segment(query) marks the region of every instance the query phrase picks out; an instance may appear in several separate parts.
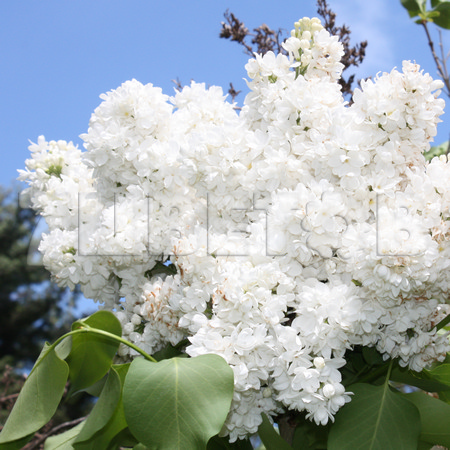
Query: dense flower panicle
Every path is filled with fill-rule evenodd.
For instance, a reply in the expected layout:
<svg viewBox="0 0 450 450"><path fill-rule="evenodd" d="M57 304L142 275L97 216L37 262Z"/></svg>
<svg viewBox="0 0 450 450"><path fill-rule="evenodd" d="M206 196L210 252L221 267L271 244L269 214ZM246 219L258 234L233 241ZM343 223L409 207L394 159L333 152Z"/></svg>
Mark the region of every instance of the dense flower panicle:
<svg viewBox="0 0 450 450"><path fill-rule="evenodd" d="M42 137L30 147L32 154L19 178L29 182L27 193L34 208L46 217L50 230L40 245L45 264L62 287L80 285L85 295L100 302L102 308L116 311L124 336L151 354L167 346L188 343L186 353L191 356L214 353L223 357L234 370L235 394L222 434L234 441L257 431L263 412L271 417L289 409L301 411L318 424L326 424L351 397L342 384L341 368L346 364L346 355L356 346L374 347L386 358L398 358L401 365L420 371L432 362L442 360L449 349L447 336L436 332L435 326L447 313L450 276L450 164L445 156L426 163L423 155L434 135L445 103L438 96L442 83L423 73L416 64L404 61L402 72L394 70L362 83L350 106L344 101L338 82L342 69L343 46L323 28L318 19L302 18L284 44L288 55L257 55L247 63L249 93L239 114L220 89L193 82L170 98L158 88L131 80L105 95L92 116L85 140L85 153L65 141L48 142ZM138 354L122 344L118 354L124 361Z"/></svg>
<svg viewBox="0 0 450 450"><path fill-rule="evenodd" d="M26 160L26 170L19 170L19 180L28 182L31 186L23 193L23 197L28 199L34 209L44 217L50 228L58 228L72 231L78 227L79 205L79 193L85 194L94 191L92 174L92 170L86 166L83 159L84 154L70 142L60 141L54 141L46 142L44 137L40 136L37 143L30 144L31 158ZM89 202L86 208L95 209L96 205Z"/></svg>

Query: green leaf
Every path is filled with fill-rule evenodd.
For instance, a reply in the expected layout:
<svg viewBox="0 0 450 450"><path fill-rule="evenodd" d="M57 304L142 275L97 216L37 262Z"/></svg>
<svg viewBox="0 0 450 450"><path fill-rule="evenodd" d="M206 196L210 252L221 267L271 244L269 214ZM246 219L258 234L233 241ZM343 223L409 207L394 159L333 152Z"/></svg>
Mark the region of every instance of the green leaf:
<svg viewBox="0 0 450 450"><path fill-rule="evenodd" d="M352 353L349 358L349 361L353 367L356 372L359 372L364 369L367 368L367 363L361 352L352 352Z"/></svg>
<svg viewBox="0 0 450 450"><path fill-rule="evenodd" d="M0 444L15 441L26 437L30 437L50 420L55 412L63 395L69 371L67 363L59 358L54 349L47 343L46 343L36 363L27 379L0 435Z"/></svg>
<svg viewBox="0 0 450 450"><path fill-rule="evenodd" d="M415 405L405 399L402 395L392 392L387 382L380 386L359 383L348 388L354 395L351 402L343 407L336 415L334 424L331 428L328 441L328 450L410 450L416 448L420 431L420 415Z"/></svg>
<svg viewBox="0 0 450 450"><path fill-rule="evenodd" d="M34 435L34 433L31 434L21 439L5 443L0 444L0 450L17 450L21 449L31 440Z"/></svg>
<svg viewBox="0 0 450 450"><path fill-rule="evenodd" d="M98 381L89 387L84 389L84 393L85 392L94 397L99 397L108 377L108 374L107 374Z"/></svg>
<svg viewBox="0 0 450 450"><path fill-rule="evenodd" d="M450 386L446 384L441 382L438 378L435 378L430 371L423 370L422 372L414 372L410 370L396 368L391 372L390 380L393 381L404 384L417 387L423 390L430 392L435 392L442 391L450 389Z"/></svg>
<svg viewBox="0 0 450 450"><path fill-rule="evenodd" d="M86 420L86 422L77 439L77 442L83 442L93 437L97 432L107 425L115 410L120 399L121 393L121 385L119 376L115 370L111 369L104 387L97 402Z"/></svg>
<svg viewBox="0 0 450 450"><path fill-rule="evenodd" d="M450 387L450 364L441 364L432 369L427 371L431 378L435 380L440 383L441 383ZM435 390L431 392L435 392L438 390Z"/></svg>
<svg viewBox="0 0 450 450"><path fill-rule="evenodd" d="M292 447L277 433L272 424L266 415L262 413L262 422L258 429L258 434L267 450L292 450Z"/></svg>
<svg viewBox="0 0 450 450"><path fill-rule="evenodd" d="M441 144L436 146L431 147L429 151L423 153L426 160L430 161L431 160L435 157L437 157L441 155L446 154L449 147L449 141L446 141Z"/></svg>
<svg viewBox="0 0 450 450"><path fill-rule="evenodd" d="M71 383L70 395L91 386L102 378L108 371L119 346L119 342L108 337L87 331L83 333L72 335L72 349L67 359L70 370L69 376ZM108 311L99 311L85 319L75 322L72 327L73 331L84 327L102 330L117 336L121 337L122 332L120 323L113 313Z"/></svg>
<svg viewBox="0 0 450 450"><path fill-rule="evenodd" d="M292 444L293 450L307 450L326 449L327 447L328 434L330 429L333 424L331 422L325 426L316 424L307 419L303 416L297 417L297 422L298 424L295 430Z"/></svg>
<svg viewBox="0 0 450 450"><path fill-rule="evenodd" d="M375 347L362 347L362 354L365 361L369 366L381 365L385 363L381 354L377 351Z"/></svg>
<svg viewBox="0 0 450 450"><path fill-rule="evenodd" d="M73 449L72 445L78 434L82 428L85 422L81 422L81 423L74 427L62 433L55 436L52 436L46 439L44 447L44 450L71 450Z"/></svg>
<svg viewBox="0 0 450 450"><path fill-rule="evenodd" d="M414 17L418 15L422 12L424 12L425 6L426 1L422 0L401 0L401 3L405 9L407 9L408 12L410 17Z"/></svg>
<svg viewBox="0 0 450 450"><path fill-rule="evenodd" d="M445 29L450 29L450 2L446 1L439 1L434 10L435 11L439 13L439 15L433 19L433 22L437 25Z"/></svg>
<svg viewBox="0 0 450 450"><path fill-rule="evenodd" d="M423 441L419 441L418 445L417 450L431 450L431 449L433 446L434 445Z"/></svg>
<svg viewBox="0 0 450 450"><path fill-rule="evenodd" d="M446 141L438 145L431 147L429 151L425 152L424 155L427 160L430 160L434 157L442 155L447 153L448 150L450 145L449 141Z"/></svg>
<svg viewBox="0 0 450 450"><path fill-rule="evenodd" d="M207 450L253 450L253 447L249 440L245 439L245 440L238 439L238 440L230 444L228 437L224 437L214 436L208 441Z"/></svg>
<svg viewBox="0 0 450 450"><path fill-rule="evenodd" d="M292 444L293 450L311 450L310 442L306 427L305 426L301 426L296 428Z"/></svg>
<svg viewBox="0 0 450 450"><path fill-rule="evenodd" d="M108 446L108 450L115 450L123 447L128 448L132 448L140 444L137 440L131 433L128 427L127 427L114 436L110 442ZM144 450L148 447L143 446Z"/></svg>
<svg viewBox="0 0 450 450"><path fill-rule="evenodd" d="M74 449L85 450L91 449L94 450L106 450L114 437L127 427L123 409L122 394L122 387L130 364L125 364L113 366L110 371L105 386L98 400L86 421L85 425L73 445Z"/></svg>
<svg viewBox="0 0 450 450"><path fill-rule="evenodd" d="M182 351L173 346L169 344L167 346L152 355L157 361L160 361L165 359L169 359L175 357L182 357L183 354Z"/></svg>
<svg viewBox="0 0 450 450"><path fill-rule="evenodd" d="M217 355L210 354L191 358L174 358L154 363L138 357L132 362L125 380L123 399L126 419L131 432L142 443L153 449L201 450L206 448L209 439L220 431L228 413L233 394L233 372L224 359Z"/></svg>
<svg viewBox="0 0 450 450"><path fill-rule="evenodd" d="M448 391L442 391L438 392L439 399L444 402L450 404L450 391L446 390Z"/></svg>
<svg viewBox="0 0 450 450"><path fill-rule="evenodd" d="M418 408L420 415L422 426L420 436L420 440L432 444L450 447L450 405L444 402L422 392L409 393L403 395Z"/></svg>
<svg viewBox="0 0 450 450"><path fill-rule="evenodd" d="M72 341L71 336L67 336L69 337L63 339L57 346L56 344L55 351L56 353L60 359L64 360L67 358L70 353L72 346Z"/></svg>

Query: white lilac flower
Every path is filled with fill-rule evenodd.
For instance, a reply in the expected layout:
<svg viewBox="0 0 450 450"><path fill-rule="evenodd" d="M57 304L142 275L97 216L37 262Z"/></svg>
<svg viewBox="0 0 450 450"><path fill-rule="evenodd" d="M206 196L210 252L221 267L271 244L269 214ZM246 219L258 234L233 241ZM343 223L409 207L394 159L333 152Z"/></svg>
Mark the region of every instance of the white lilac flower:
<svg viewBox="0 0 450 450"><path fill-rule="evenodd" d="M257 432L264 413L271 417L287 410L304 411L308 418L324 426L351 397L342 384L341 368L346 364L346 352L357 346L375 347L385 358L399 358L400 364L418 371L443 357L450 347L446 336L436 332L435 325L449 312L450 260L450 164L445 156L426 163L423 154L429 147L445 105L438 96L442 83L423 73L415 63L404 62L402 68L363 82L350 107L344 100L338 81L342 68L343 45L323 28L318 19L302 18L283 45L288 55L255 55L246 66L250 91L239 113L218 87L193 82L170 98L158 88L132 79L105 95L92 116L85 139L85 153L66 141L47 141L41 136L30 148L32 154L19 178L29 183L27 194L33 207L45 217L50 229L40 245L44 263L60 286L80 285L84 294L117 314L125 337L150 353L187 339L186 353L192 356L214 353L223 357L234 370L235 390L230 412L221 433L233 441ZM118 354L122 362L138 355L121 344Z"/></svg>

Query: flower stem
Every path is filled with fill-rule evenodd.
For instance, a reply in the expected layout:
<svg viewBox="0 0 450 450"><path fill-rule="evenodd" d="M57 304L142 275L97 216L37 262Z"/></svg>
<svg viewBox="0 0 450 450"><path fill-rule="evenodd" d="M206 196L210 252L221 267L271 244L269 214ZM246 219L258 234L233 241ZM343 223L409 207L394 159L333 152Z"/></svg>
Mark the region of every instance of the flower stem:
<svg viewBox="0 0 450 450"><path fill-rule="evenodd" d="M449 314L436 325L436 329L439 330L443 328L448 324L450 323L450 314Z"/></svg>
<svg viewBox="0 0 450 450"><path fill-rule="evenodd" d="M51 347L54 348L64 339L70 336L82 333L92 333L104 336L109 338L109 339L117 341L126 345L136 351L146 359L152 362L157 362L157 360L134 344L121 337L103 330L91 327L86 324L84 324L78 328L67 333L58 339L53 343Z"/></svg>

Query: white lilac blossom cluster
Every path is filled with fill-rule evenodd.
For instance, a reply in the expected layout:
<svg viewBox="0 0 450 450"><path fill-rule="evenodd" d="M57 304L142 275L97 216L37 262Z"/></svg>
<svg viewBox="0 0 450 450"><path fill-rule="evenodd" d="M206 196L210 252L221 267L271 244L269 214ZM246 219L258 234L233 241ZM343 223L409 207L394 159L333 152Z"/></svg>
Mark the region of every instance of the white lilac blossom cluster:
<svg viewBox="0 0 450 450"><path fill-rule="evenodd" d="M257 55L247 63L249 93L240 112L226 100L221 88L194 83L169 98L159 88L133 80L106 94L91 118L83 152L63 141L46 142L43 137L30 147L32 154L19 178L29 183L28 191L33 207L46 218L50 230L40 245L44 263L60 286L80 285L85 295L102 303L101 307L116 312L125 336L150 354L188 339L187 354L193 356L216 352L234 369L235 397L222 432L233 441L256 432L263 412L271 416L287 410L303 411L318 424L326 424L350 398L341 381L346 352L357 346L375 347L385 358L398 358L401 364L419 372L432 361L442 360L449 349L447 336L436 333L435 325L446 315L450 281L450 164L444 156L427 164L422 153L428 150L445 103L438 96L442 83L423 73L415 63L403 62L403 72L394 70L362 83L350 106L344 101L338 82L342 69L343 46L314 19L301 19L284 45L289 55ZM125 345L118 352L124 360L137 355Z"/></svg>

